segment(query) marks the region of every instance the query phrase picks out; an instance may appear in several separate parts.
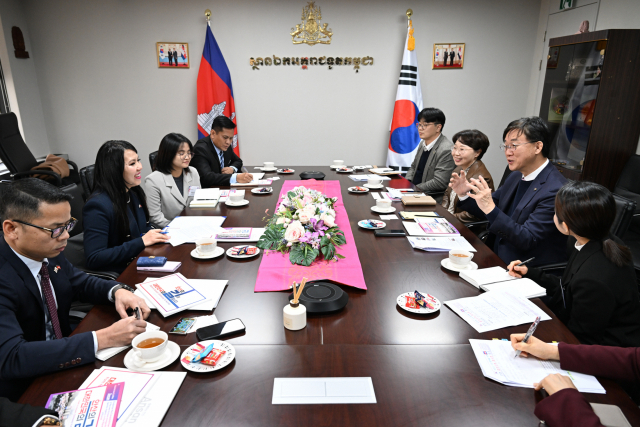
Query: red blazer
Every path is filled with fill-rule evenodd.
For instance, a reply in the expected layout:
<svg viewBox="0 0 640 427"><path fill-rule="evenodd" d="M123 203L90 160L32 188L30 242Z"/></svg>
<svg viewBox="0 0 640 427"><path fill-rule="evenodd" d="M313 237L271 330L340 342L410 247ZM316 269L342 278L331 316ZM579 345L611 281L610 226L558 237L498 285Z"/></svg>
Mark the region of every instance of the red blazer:
<svg viewBox="0 0 640 427"><path fill-rule="evenodd" d="M622 381L640 383L640 348L626 348L592 345L574 345L559 343L560 360L562 369L570 370L586 374ZM574 389L564 389L544 399L536 405L535 415L551 427L557 426L574 427L598 427L602 426L598 417L582 394Z"/></svg>

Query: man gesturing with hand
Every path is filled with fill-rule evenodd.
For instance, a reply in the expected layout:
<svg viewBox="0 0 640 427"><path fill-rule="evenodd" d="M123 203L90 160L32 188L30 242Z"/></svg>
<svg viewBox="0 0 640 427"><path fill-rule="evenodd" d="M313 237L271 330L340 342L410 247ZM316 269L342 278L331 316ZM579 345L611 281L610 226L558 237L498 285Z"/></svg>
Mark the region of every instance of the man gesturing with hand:
<svg viewBox="0 0 640 427"><path fill-rule="evenodd" d="M102 348L128 345L137 334L145 331L146 322L127 315L127 309L140 309L143 318L148 317L150 311L144 300L134 295L131 289L119 283L90 276L72 266L63 255L69 234L78 220L71 217L70 196L58 188L39 179L29 178L0 185L0 217L4 234L0 239L0 396L16 400L35 377L95 361L95 353ZM70 337L71 331L69 312L73 300L98 304L113 304L122 318L110 327L93 332L80 333Z"/></svg>

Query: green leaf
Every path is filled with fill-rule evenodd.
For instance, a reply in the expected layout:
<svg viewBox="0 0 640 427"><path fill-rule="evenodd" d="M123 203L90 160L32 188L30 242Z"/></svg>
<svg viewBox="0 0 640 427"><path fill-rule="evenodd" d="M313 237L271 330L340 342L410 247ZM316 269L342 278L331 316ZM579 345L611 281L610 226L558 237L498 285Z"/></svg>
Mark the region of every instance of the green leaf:
<svg viewBox="0 0 640 427"><path fill-rule="evenodd" d="M257 243L256 246L262 249L277 249L283 239L285 230L283 226L279 225L275 225L267 228Z"/></svg>
<svg viewBox="0 0 640 427"><path fill-rule="evenodd" d="M322 247L322 253L325 260L332 260L335 254L335 246L330 243Z"/></svg>
<svg viewBox="0 0 640 427"><path fill-rule="evenodd" d="M318 257L319 253L320 252L316 249L315 249L308 245L305 245L303 252L304 254L303 260L301 265L308 266Z"/></svg>
<svg viewBox="0 0 640 427"><path fill-rule="evenodd" d="M345 256L344 256L340 254L339 255L337 252L335 256L339 259L345 259Z"/></svg>

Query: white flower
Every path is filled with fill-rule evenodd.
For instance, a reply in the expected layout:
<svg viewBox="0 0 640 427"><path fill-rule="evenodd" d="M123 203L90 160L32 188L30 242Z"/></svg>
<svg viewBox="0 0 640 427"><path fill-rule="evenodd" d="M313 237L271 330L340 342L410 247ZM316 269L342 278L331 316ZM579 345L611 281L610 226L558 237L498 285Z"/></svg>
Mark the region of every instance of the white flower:
<svg viewBox="0 0 640 427"><path fill-rule="evenodd" d="M333 227L336 225L334 217L325 213L320 216L320 219L324 221L324 224L331 228L332 227Z"/></svg>
<svg viewBox="0 0 640 427"><path fill-rule="evenodd" d="M281 216L277 218L276 224L284 224L286 221L286 217Z"/></svg>
<svg viewBox="0 0 640 427"><path fill-rule="evenodd" d="M298 210L297 213L299 221L303 224L307 224L309 221L311 216L310 216L306 210Z"/></svg>
<svg viewBox="0 0 640 427"><path fill-rule="evenodd" d="M287 228L284 238L290 243L296 242L305 234L305 230L300 221L293 221Z"/></svg>

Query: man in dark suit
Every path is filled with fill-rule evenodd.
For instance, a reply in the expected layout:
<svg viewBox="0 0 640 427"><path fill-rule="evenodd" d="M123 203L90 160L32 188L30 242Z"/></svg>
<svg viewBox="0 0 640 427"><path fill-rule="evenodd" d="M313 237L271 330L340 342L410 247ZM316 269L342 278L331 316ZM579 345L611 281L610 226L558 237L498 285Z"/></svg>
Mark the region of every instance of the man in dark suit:
<svg viewBox="0 0 640 427"><path fill-rule="evenodd" d="M175 49L174 47L173 53L174 63L177 68L178 65L178 54L176 50Z"/></svg>
<svg viewBox="0 0 640 427"><path fill-rule="evenodd" d="M216 117L213 121L210 135L198 140L194 147L194 155L191 161L191 165L197 169L203 188L226 186L236 183L249 183L254 179L251 173L238 173L242 168L243 162L234 152L232 146L234 138L234 130L236 126L228 117L220 115Z"/></svg>
<svg viewBox="0 0 640 427"><path fill-rule="evenodd" d="M169 66L171 66L173 61L173 55L171 50L169 49L168 48L167 55L168 53Z"/></svg>
<svg viewBox="0 0 640 427"><path fill-rule="evenodd" d="M128 345L135 336L145 331L146 322L128 316L126 310L139 307L146 319L150 311L143 299L134 295L131 289L121 284L91 276L73 267L62 254L76 220L71 217L70 196L51 184L35 178L28 178L3 185L0 191L0 214L4 236L0 238L0 396L14 400L18 398L34 377L67 369L73 366L95 362L95 352L104 348ZM111 326L94 332L86 332L69 337L71 330L69 311L72 300L101 304L114 303L122 319Z"/></svg>
<svg viewBox="0 0 640 427"><path fill-rule="evenodd" d="M489 222L490 239L486 242L502 260L508 263L516 259L524 260L535 257L530 266L542 265L565 261L567 257L565 236L559 232L554 223L555 194L567 181L548 159L550 147L550 133L544 121L538 117L528 117L512 121L503 132L504 143L501 147L505 152L511 173L502 187L493 193L482 177L468 181L463 170L460 175L453 173L450 185L454 192L460 196L459 207L479 218L487 218Z"/></svg>
<svg viewBox="0 0 640 427"><path fill-rule="evenodd" d="M443 65L446 66L447 66L447 62L449 54L447 50L445 49L443 57L444 57L444 60Z"/></svg>
<svg viewBox="0 0 640 427"><path fill-rule="evenodd" d="M40 407L34 407L30 405L14 403L7 399L0 397L0 427L10 426L13 427L30 427L34 426L37 427L49 425L56 425L56 422L59 422L58 414L54 411Z"/></svg>

